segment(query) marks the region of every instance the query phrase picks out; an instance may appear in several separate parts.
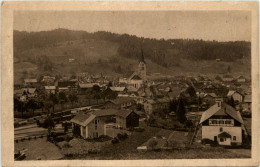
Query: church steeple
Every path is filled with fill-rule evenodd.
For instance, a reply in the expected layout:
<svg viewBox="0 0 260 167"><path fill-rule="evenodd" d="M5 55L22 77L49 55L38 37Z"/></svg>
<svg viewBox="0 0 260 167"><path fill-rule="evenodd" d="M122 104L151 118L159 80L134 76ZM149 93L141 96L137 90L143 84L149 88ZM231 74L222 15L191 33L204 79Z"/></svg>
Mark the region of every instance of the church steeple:
<svg viewBox="0 0 260 167"><path fill-rule="evenodd" d="M146 84L147 83L146 74L146 63L145 63L143 51L142 46L141 47L141 54L140 61L138 66L138 70L139 74L143 81L143 84Z"/></svg>
<svg viewBox="0 0 260 167"><path fill-rule="evenodd" d="M141 55L140 62L146 63L145 62L143 52L142 45L141 48Z"/></svg>

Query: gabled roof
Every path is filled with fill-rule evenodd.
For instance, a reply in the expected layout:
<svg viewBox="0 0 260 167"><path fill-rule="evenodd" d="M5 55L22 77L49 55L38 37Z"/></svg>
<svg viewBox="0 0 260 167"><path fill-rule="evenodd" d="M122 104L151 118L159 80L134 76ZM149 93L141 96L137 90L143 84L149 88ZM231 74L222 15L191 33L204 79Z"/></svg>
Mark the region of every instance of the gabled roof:
<svg viewBox="0 0 260 167"><path fill-rule="evenodd" d="M241 75L241 76L238 77L238 79L247 79L245 77Z"/></svg>
<svg viewBox="0 0 260 167"><path fill-rule="evenodd" d="M105 116L114 115L119 111L115 109L104 109L100 110L92 111L91 113L96 116Z"/></svg>
<svg viewBox="0 0 260 167"><path fill-rule="evenodd" d="M133 80L142 80L140 76L138 75L135 75L129 79Z"/></svg>
<svg viewBox="0 0 260 167"><path fill-rule="evenodd" d="M225 110L223 112L226 114L230 116L239 122L243 124L243 121L241 116L239 112L234 109L234 108L227 104L222 102L220 108L217 103L211 107L203 113L200 120L200 124L204 122L204 121L208 119L212 116L216 114L217 112L219 113L223 111L219 111L221 110Z"/></svg>
<svg viewBox="0 0 260 167"><path fill-rule="evenodd" d="M37 79L25 79L23 80L27 83L37 83Z"/></svg>
<svg viewBox="0 0 260 167"><path fill-rule="evenodd" d="M233 95L235 93L237 93L243 96L241 93L235 90L230 90L227 95L229 97Z"/></svg>
<svg viewBox="0 0 260 167"><path fill-rule="evenodd" d="M245 95L244 100L244 102L251 103L252 101L252 95Z"/></svg>
<svg viewBox="0 0 260 167"><path fill-rule="evenodd" d="M78 112L76 116L70 120L72 121L71 122L81 125L81 126L85 126L89 124L96 116L90 113Z"/></svg>
<svg viewBox="0 0 260 167"><path fill-rule="evenodd" d="M206 93L204 97L208 96L206 95L216 98L218 96L214 93L207 93L207 94Z"/></svg>
<svg viewBox="0 0 260 167"><path fill-rule="evenodd" d="M82 88L91 88L95 85L99 85L95 83L85 83L83 84L79 84L79 87Z"/></svg>
<svg viewBox="0 0 260 167"><path fill-rule="evenodd" d="M122 92L123 91L127 88L125 87L110 87L111 90L114 91Z"/></svg>
<svg viewBox="0 0 260 167"><path fill-rule="evenodd" d="M126 118L129 114L133 112L134 111L128 110L120 110L115 114L118 116L122 116L120 117Z"/></svg>
<svg viewBox="0 0 260 167"><path fill-rule="evenodd" d="M129 97L120 97L122 98L117 98L113 100L108 100L111 102L115 104L121 104L129 102L134 101L134 99Z"/></svg>
<svg viewBox="0 0 260 167"><path fill-rule="evenodd" d="M233 76L229 74L225 75L224 74L223 78L233 78Z"/></svg>
<svg viewBox="0 0 260 167"><path fill-rule="evenodd" d="M55 89L55 86L45 86L46 91L47 90L51 90Z"/></svg>

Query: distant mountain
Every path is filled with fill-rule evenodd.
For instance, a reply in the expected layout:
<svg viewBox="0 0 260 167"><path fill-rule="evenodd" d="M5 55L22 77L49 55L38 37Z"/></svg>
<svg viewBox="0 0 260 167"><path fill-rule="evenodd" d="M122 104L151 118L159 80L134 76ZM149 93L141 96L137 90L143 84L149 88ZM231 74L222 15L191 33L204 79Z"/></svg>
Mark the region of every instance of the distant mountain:
<svg viewBox="0 0 260 167"><path fill-rule="evenodd" d="M20 59L30 56L33 58L37 57L39 53L46 55L48 57L54 56L58 49L64 49L57 54L62 54L69 57L75 54L78 55L78 59L82 61L82 57L89 52L84 49L85 45L81 45L85 39L88 43L91 40L102 42L104 47L112 45L113 49L112 55L115 56L131 59L139 59L142 47L145 57L146 58L159 65L165 67L179 66L183 59L200 61L201 60L214 60L218 59L225 62L235 61L241 59L250 59L251 43L243 41L231 42L204 41L202 40L178 39L165 40L163 39L153 39L138 37L133 35L123 34L122 35L108 32L101 31L93 33L89 33L84 31L75 31L64 29L58 29L50 31L32 32L30 33L26 32L14 31L14 57ZM74 45L72 50L66 50L66 47L61 48L61 45L65 43ZM99 60L105 59L112 56L105 53L99 54ZM98 52L102 52L102 47L94 53L95 55ZM80 41L82 43L76 42L77 46L71 41ZM96 43L95 46L98 47L99 43ZM50 50L44 52L42 50ZM57 62L56 58L54 62Z"/></svg>

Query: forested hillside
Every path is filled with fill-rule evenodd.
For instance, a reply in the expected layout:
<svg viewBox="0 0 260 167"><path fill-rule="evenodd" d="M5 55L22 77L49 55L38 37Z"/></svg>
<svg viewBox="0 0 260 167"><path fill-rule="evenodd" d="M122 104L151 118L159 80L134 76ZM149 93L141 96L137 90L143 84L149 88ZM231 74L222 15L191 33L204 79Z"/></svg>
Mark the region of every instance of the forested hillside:
<svg viewBox="0 0 260 167"><path fill-rule="evenodd" d="M59 46L58 43L66 41L82 40L86 39L99 40L115 43L119 45L117 50L118 56L133 59L138 59L140 56L141 47L142 47L146 58L159 65L166 67L176 66L180 65L180 61L183 59L198 60L212 60L219 59L224 62L235 61L243 58L250 59L250 42L241 41L233 42L228 42L206 41L201 40L179 39L164 40L164 39L156 40L158 39L141 38L136 36L124 34L121 35L108 32L103 32L90 33L82 31L74 31L63 29L52 30L54 31L32 32L33 33L14 31L14 53L16 58L23 56L23 52L27 50ZM75 54L80 51L74 50Z"/></svg>

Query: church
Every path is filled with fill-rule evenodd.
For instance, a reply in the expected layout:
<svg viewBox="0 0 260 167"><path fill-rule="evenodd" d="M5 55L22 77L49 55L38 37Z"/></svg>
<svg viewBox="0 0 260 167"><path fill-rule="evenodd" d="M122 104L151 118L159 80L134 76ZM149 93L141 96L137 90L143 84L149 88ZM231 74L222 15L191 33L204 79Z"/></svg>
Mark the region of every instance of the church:
<svg viewBox="0 0 260 167"><path fill-rule="evenodd" d="M141 48L141 57L139 61L139 64L137 70L130 75L131 76L126 79L127 89L131 92L136 92L139 88L143 87L147 84L146 71L146 63L144 59L143 51Z"/></svg>

